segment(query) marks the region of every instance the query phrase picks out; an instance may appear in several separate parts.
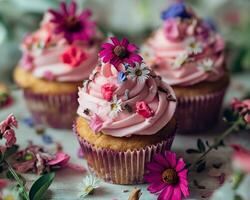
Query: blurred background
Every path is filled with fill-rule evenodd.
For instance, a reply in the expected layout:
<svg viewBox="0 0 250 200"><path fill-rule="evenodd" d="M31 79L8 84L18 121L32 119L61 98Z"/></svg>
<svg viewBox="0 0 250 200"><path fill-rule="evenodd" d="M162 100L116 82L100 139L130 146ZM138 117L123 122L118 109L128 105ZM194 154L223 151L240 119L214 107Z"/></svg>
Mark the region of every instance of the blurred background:
<svg viewBox="0 0 250 200"><path fill-rule="evenodd" d="M81 8L91 8L98 23L100 28L107 34L114 34L120 36L125 36L139 45L151 32L161 24L160 16L160 12L164 10L172 0L76 0ZM250 34L250 0L186 0L186 2L192 5L198 13L216 26L219 32L223 35L227 42L228 49L230 70L234 73L243 73L250 70L250 42L249 38ZM60 1L56 0L0 0L0 80L7 83L11 83L11 71L18 61L21 55L19 45L25 35L29 32L33 31L38 27L44 12L49 8L57 8Z"/></svg>

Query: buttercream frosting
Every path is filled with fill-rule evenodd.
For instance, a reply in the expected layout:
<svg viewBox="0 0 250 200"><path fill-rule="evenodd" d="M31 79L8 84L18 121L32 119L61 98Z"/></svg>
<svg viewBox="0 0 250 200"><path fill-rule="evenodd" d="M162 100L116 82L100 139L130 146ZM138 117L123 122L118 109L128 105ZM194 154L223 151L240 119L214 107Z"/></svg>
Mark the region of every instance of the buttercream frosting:
<svg viewBox="0 0 250 200"><path fill-rule="evenodd" d="M46 13L42 22L38 30L31 34L25 37L24 41L21 45L21 49L23 53L22 58L20 62L20 67L22 67L28 71L30 71L35 77L62 82L70 82L81 81L86 79L98 62L98 58L99 44L102 37L101 33L97 31L96 35L93 37L91 42L81 41L75 41L70 43L64 38L63 34L56 34L54 31L55 25L50 21L51 17L50 13Z"/></svg>
<svg viewBox="0 0 250 200"><path fill-rule="evenodd" d="M196 16L193 11L189 10L184 11L189 12L187 18L175 17L177 16L171 17L172 11L166 15L163 26L158 29L142 46L142 54L146 63L169 84L175 86L187 86L196 84L205 81L215 81L221 78L224 74L226 70L225 68L224 53L225 44L221 36L217 33L205 22Z"/></svg>
<svg viewBox="0 0 250 200"><path fill-rule="evenodd" d="M108 63L101 63L93 72L85 83L83 88L79 88L79 102L78 115L88 120L91 128L96 132L102 132L109 135L117 137L128 137L132 135L151 135L155 134L165 126L173 117L176 107L175 95L170 86L161 80L161 78L148 69L144 63L136 63L134 67L128 67L122 63L118 68Z"/></svg>

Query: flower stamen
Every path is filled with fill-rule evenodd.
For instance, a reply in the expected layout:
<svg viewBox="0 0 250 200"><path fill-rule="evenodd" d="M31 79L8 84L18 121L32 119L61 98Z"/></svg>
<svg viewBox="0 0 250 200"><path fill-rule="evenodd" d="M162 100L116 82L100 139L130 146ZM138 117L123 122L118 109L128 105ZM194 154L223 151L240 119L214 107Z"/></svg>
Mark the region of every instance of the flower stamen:
<svg viewBox="0 0 250 200"><path fill-rule="evenodd" d="M175 185L179 182L179 178L177 173L174 169L170 168L168 169L167 169L163 172L162 177L163 181L171 185Z"/></svg>

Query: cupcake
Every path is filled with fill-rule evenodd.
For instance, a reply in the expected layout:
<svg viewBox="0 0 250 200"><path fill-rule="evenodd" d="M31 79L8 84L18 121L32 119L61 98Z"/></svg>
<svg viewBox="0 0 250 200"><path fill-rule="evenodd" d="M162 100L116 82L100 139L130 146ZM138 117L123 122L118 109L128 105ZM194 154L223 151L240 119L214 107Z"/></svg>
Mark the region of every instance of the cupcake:
<svg viewBox="0 0 250 200"><path fill-rule="evenodd" d="M99 55L103 60L95 69L87 81L85 81L83 88L79 88L78 98L79 106L77 112L78 116L75 122L74 129L77 136L85 158L90 169L99 177L109 182L117 184L135 184L144 182L143 176L145 172L145 163L151 161L154 154L170 149L172 143L176 132L176 121L174 115L176 107L176 99L173 90L156 75L142 62L142 58L136 53L137 49L135 45L130 43L125 39L119 40L113 36L110 43L103 44Z"/></svg>
<svg viewBox="0 0 250 200"><path fill-rule="evenodd" d="M97 30L95 22L90 19L91 14L90 10L77 11L77 5L73 0L68 6L62 1L60 11L48 10L43 19L38 30L26 37L21 45L21 49L23 54L21 59L14 72L14 77L15 81L23 90L27 105L36 122L49 125L55 128L72 128L72 120L76 115L77 105L77 96L78 86L82 85L83 80L87 79L89 75L98 61L98 51L102 37L101 33Z"/></svg>
<svg viewBox="0 0 250 200"><path fill-rule="evenodd" d="M201 19L189 8L183 3L175 3L168 9L162 13L163 25L157 30L146 40L142 47L142 54L148 66L163 78L161 79L173 87L178 101L177 111L176 111L181 133L189 133L198 132L209 129L215 125L218 119L222 105L223 99L229 83L229 74L226 68L225 55L224 51L225 45L221 36L216 32L211 24Z"/></svg>

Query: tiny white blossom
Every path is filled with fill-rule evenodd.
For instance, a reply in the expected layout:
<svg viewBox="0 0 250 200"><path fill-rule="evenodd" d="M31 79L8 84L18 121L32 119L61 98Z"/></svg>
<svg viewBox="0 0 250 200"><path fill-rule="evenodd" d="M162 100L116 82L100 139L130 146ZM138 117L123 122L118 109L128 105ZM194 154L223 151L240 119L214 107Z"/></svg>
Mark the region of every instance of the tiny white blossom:
<svg viewBox="0 0 250 200"><path fill-rule="evenodd" d="M134 67L129 67L128 70L129 75L128 73L128 75L131 79L135 79L137 78L139 82L143 82L149 78L150 71L144 63L136 63Z"/></svg>
<svg viewBox="0 0 250 200"><path fill-rule="evenodd" d="M2 198L0 199L7 200L18 200L20 199L19 192L15 189L8 188L4 188L2 191Z"/></svg>
<svg viewBox="0 0 250 200"><path fill-rule="evenodd" d="M196 41L197 40L193 37L190 37L185 40L186 49L188 53L188 54L192 54L196 55L200 53L202 53L203 49L202 48L202 44L200 42Z"/></svg>
<svg viewBox="0 0 250 200"><path fill-rule="evenodd" d="M92 175L88 175L87 177L83 179L82 183L80 183L78 187L80 191L79 193L79 197L83 198L90 194L90 193L94 191L94 189L98 188L100 183L100 180L96 178L96 177Z"/></svg>
<svg viewBox="0 0 250 200"><path fill-rule="evenodd" d="M116 94L113 98L113 99L110 103L110 117L114 118L117 117L118 113L122 111L122 101L120 98L118 101Z"/></svg>
<svg viewBox="0 0 250 200"><path fill-rule="evenodd" d="M188 57L187 53L181 53L183 54L179 54L176 58L173 64L173 68L177 69L183 66L184 63L186 62Z"/></svg>
<svg viewBox="0 0 250 200"><path fill-rule="evenodd" d="M209 72L213 70L214 63L212 59L205 59L203 60L199 63L198 68L204 71L205 72Z"/></svg>

